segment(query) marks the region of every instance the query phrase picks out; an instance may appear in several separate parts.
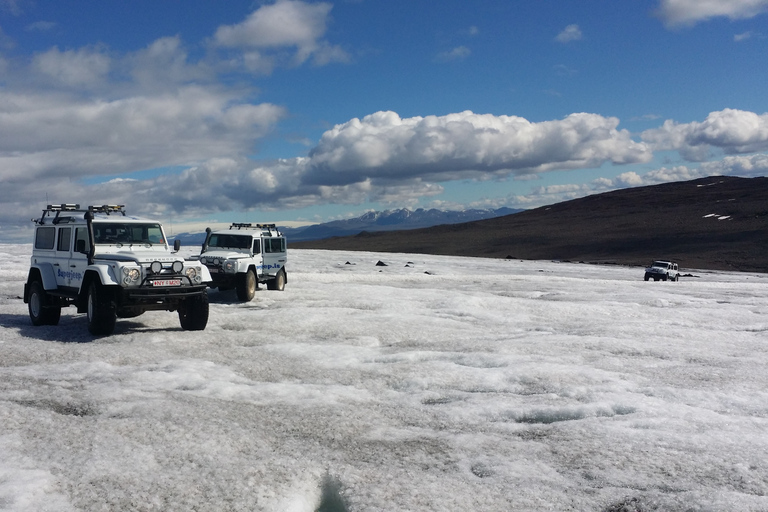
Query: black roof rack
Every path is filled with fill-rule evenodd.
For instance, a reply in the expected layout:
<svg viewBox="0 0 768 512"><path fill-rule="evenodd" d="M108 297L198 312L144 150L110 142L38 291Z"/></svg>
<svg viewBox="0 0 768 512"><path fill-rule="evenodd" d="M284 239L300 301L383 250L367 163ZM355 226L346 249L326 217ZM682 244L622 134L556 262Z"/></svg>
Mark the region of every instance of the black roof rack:
<svg viewBox="0 0 768 512"><path fill-rule="evenodd" d="M235 230L246 229L257 229L262 230L275 231L278 236L282 236L275 223L271 223L265 224L259 223L255 224L251 223L231 223L229 230L237 229Z"/></svg>
<svg viewBox="0 0 768 512"><path fill-rule="evenodd" d="M74 213L78 212L83 213L89 212L94 213L103 213L108 215L111 213L120 213L125 217L124 205L110 205L90 206L86 209L82 209L80 204L70 203L62 204L49 204L43 209L42 216L38 219L31 219L37 224L44 225L46 216L52 216L51 224L58 224L62 222L70 222L75 218L71 216L59 216L63 213Z"/></svg>

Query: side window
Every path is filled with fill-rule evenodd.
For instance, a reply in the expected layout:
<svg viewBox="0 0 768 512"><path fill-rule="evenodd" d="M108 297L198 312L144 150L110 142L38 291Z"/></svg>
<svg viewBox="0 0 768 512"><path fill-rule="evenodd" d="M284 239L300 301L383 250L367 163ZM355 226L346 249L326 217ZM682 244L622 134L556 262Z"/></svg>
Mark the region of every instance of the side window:
<svg viewBox="0 0 768 512"><path fill-rule="evenodd" d="M39 227L36 232L35 239L35 249L50 250L54 249L55 233L55 227Z"/></svg>
<svg viewBox="0 0 768 512"><path fill-rule="evenodd" d="M254 239L253 242L253 254L258 254L261 252L260 247L260 240L258 239Z"/></svg>
<svg viewBox="0 0 768 512"><path fill-rule="evenodd" d="M286 248L286 243L285 238L265 238L264 241L264 249L265 253L274 253L285 252Z"/></svg>
<svg viewBox="0 0 768 512"><path fill-rule="evenodd" d="M59 229L58 237L57 250L64 252L70 252L71 242L72 227L64 227Z"/></svg>
<svg viewBox="0 0 768 512"><path fill-rule="evenodd" d="M81 251L85 252L89 251L89 240L87 228L83 227L77 227L75 233L75 250L79 252Z"/></svg>

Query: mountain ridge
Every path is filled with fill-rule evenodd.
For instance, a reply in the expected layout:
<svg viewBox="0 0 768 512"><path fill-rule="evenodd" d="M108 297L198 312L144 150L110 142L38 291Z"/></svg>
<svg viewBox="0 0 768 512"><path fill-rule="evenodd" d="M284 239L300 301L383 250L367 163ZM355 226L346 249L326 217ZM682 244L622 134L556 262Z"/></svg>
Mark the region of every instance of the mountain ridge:
<svg viewBox="0 0 768 512"><path fill-rule="evenodd" d="M695 180L623 189L584 197L496 218L403 231L362 232L357 235L291 243L291 247L321 249L413 253L524 259L534 259L644 265L653 259L667 258L679 262L682 267L706 269L768 272L768 177L746 178L715 176Z"/></svg>

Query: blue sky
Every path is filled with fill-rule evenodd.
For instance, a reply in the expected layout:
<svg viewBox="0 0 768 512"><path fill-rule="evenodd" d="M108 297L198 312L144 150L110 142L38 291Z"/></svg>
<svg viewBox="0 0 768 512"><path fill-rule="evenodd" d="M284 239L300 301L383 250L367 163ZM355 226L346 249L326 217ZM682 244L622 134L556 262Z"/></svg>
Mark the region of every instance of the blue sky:
<svg viewBox="0 0 768 512"><path fill-rule="evenodd" d="M130 212L170 222L176 231L194 231L219 222L317 223L390 208L529 208L619 188L691 179L707 175L764 176L768 171L768 0L651 0L634 2L541 0L507 2L341 0L334 2L96 1L0 0L0 242L29 239L30 220L47 202L124 203Z"/></svg>

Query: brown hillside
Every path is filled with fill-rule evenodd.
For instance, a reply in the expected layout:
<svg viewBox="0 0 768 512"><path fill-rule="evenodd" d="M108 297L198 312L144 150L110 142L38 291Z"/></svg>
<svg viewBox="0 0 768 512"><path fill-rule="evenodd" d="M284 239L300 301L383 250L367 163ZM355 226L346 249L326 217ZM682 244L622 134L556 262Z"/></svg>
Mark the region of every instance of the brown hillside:
<svg viewBox="0 0 768 512"><path fill-rule="evenodd" d="M489 220L412 230L369 233L290 244L295 248L415 253L502 258L560 260L637 265L646 265L651 259L670 258L689 268L768 272L768 178L709 177L697 180L626 189L581 198Z"/></svg>

